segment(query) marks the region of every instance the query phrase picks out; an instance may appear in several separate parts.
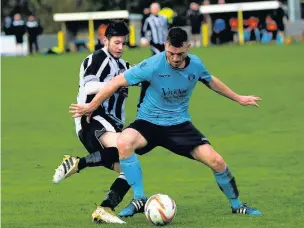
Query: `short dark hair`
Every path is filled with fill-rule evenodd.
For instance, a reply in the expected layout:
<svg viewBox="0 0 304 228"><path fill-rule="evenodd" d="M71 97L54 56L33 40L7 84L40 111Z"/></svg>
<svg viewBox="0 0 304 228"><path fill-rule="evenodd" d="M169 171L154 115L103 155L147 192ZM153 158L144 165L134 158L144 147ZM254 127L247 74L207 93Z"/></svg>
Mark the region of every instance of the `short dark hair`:
<svg viewBox="0 0 304 228"><path fill-rule="evenodd" d="M188 36L187 32L183 29L179 27L172 27L168 32L167 39L166 39L168 43L175 47L182 47L184 43L188 41Z"/></svg>
<svg viewBox="0 0 304 228"><path fill-rule="evenodd" d="M105 36L109 39L114 36L125 36L129 34L129 30L127 25L126 24L123 20L111 20L105 32Z"/></svg>

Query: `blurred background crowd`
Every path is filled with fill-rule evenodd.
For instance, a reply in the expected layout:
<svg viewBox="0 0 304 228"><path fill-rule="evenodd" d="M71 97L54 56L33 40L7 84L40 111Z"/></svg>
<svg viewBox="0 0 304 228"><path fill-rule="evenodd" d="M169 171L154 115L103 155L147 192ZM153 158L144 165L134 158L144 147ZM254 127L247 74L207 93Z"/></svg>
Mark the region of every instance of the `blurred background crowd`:
<svg viewBox="0 0 304 228"><path fill-rule="evenodd" d="M189 32L193 46L198 47L202 46L203 34L207 37L204 46L209 45L219 45L229 43L239 43L239 36L240 22L238 18L238 12L204 13L200 10L201 6L215 5L244 2L253 2L248 0L237 1L235 0L214 0L194 1L183 0L179 1L169 0L158 0L160 8L151 12L151 3L156 1L144 0L115 0L109 1L95 0L3 0L1 10L2 28L1 35L2 43L9 42L9 40L4 38L6 36L15 37L16 47L16 53L28 53L39 52L40 48L47 49L49 53L57 49L51 49L58 46L58 37L57 32L62 30L62 24L54 21L52 16L56 13L90 12L103 11L126 10L130 13L130 17L125 22L135 25L135 29L136 39L135 43L129 43L129 47L147 46L151 43L152 35L144 28L145 22L151 14L158 16L164 16L167 20L169 28L173 26L181 26L186 27ZM289 16L290 12L287 1L279 1L280 6L276 9L245 11L243 13L243 36L244 42L257 42L266 43L275 42L279 44L291 42L290 39L286 39L285 34L290 20ZM88 21L68 21L64 23L66 45L63 51L82 51L88 49ZM95 48L100 48L103 44L102 39L108 20L94 20L95 40ZM304 1L301 2L300 9L302 23L297 28L302 36L301 40L304 35L303 21L304 13ZM206 29L203 31L204 24Z"/></svg>

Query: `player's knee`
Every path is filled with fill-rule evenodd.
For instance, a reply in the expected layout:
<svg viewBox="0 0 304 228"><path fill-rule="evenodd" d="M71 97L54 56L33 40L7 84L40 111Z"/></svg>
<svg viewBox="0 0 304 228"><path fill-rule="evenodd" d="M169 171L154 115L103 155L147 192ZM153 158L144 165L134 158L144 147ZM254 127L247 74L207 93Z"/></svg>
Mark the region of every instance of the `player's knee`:
<svg viewBox="0 0 304 228"><path fill-rule="evenodd" d="M226 165L224 160L218 153L212 160L210 166L213 170L213 171L218 172L223 172L225 169Z"/></svg>
<svg viewBox="0 0 304 228"><path fill-rule="evenodd" d="M126 158L130 156L131 156L134 150L133 146L131 141L124 137L119 137L118 142L117 140L117 145L119 153L120 158Z"/></svg>

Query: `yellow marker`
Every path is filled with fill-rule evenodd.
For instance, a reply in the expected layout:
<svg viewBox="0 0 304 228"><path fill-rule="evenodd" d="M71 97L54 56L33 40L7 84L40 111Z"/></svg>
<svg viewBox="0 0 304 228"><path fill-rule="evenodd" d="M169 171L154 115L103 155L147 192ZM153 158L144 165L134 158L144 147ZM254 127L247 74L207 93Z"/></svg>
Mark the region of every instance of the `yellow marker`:
<svg viewBox="0 0 304 228"><path fill-rule="evenodd" d="M136 44L136 38L135 29L134 25L131 24L129 27L130 32L129 39L130 46L135 46Z"/></svg>
<svg viewBox="0 0 304 228"><path fill-rule="evenodd" d="M94 23L93 19L90 19L89 22L89 48L90 52L94 52L95 48L95 38Z"/></svg>
<svg viewBox="0 0 304 228"><path fill-rule="evenodd" d="M203 23L202 28L202 43L204 47L207 47L209 42L209 36L208 25L207 23Z"/></svg>
<svg viewBox="0 0 304 228"><path fill-rule="evenodd" d="M239 10L238 13L238 32L239 40L239 44L242 45L244 44L244 36L243 21L243 14L242 10Z"/></svg>
<svg viewBox="0 0 304 228"><path fill-rule="evenodd" d="M61 52L64 52L64 32L63 31L59 31L57 35L58 41L58 47Z"/></svg>

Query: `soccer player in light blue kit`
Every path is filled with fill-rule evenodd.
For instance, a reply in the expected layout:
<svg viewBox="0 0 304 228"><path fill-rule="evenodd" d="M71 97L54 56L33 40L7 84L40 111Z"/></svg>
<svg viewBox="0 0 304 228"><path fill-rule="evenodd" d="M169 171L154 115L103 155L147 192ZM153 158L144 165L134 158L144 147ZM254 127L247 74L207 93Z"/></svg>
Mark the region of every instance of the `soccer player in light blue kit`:
<svg viewBox="0 0 304 228"><path fill-rule="evenodd" d="M123 130L118 140L118 147L120 159L120 165L134 193L134 198L128 206L118 214L123 217L131 216L144 210L144 206L147 198L144 192L141 167L135 152L140 155L150 151L157 146L161 146L179 155L199 161L212 169L218 186L228 199L232 209L232 213L254 215L261 215L260 211L241 202L235 179L224 160L213 148L203 134L192 125L188 110L189 102L192 92L198 81L203 83L216 92L242 105L258 106L257 102L261 100L259 97L238 95L218 79L209 73L200 59L194 55L188 54L189 46L187 34L185 30L176 27L169 30L164 52L147 59L113 79L105 89L101 90L89 104L82 105L78 104L71 104L70 110L74 117L85 115L89 116L102 102L113 94L118 88L142 83L143 89L139 102L136 120Z"/></svg>

